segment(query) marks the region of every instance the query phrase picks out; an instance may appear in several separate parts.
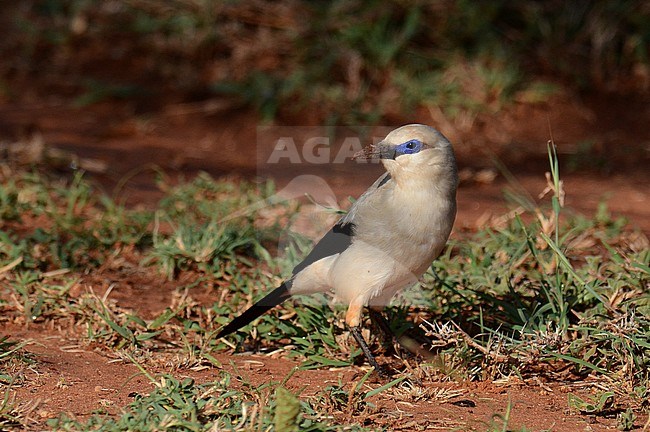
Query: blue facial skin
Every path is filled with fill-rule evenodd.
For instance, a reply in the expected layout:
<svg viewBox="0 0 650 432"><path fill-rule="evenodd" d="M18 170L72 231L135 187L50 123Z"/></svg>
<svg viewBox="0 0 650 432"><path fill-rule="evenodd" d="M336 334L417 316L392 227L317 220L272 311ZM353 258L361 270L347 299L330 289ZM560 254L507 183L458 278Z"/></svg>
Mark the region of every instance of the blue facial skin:
<svg viewBox="0 0 650 432"><path fill-rule="evenodd" d="M416 139L412 139L395 147L396 157L400 155L407 154L414 154L420 152L423 146L422 142Z"/></svg>

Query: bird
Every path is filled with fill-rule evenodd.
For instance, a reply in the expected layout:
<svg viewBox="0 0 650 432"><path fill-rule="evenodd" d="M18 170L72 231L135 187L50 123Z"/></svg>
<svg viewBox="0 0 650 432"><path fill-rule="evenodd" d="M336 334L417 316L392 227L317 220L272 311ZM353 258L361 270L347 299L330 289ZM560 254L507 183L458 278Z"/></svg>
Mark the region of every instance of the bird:
<svg viewBox="0 0 650 432"><path fill-rule="evenodd" d="M272 291L222 328L216 337L224 337L238 330L269 310L295 295L325 292L333 293L334 300L347 306L345 323L371 366L380 371L380 367L361 332L364 308L368 310L372 317L379 315L395 294L401 290L415 284L446 246L456 215L456 196L458 177L455 155L450 141L435 128L421 124L408 124L391 131L383 140L362 150L354 157L366 159L379 159L386 170L354 203L349 210L322 238L302 261L294 267L291 275ZM387 327L384 319L382 329Z"/></svg>

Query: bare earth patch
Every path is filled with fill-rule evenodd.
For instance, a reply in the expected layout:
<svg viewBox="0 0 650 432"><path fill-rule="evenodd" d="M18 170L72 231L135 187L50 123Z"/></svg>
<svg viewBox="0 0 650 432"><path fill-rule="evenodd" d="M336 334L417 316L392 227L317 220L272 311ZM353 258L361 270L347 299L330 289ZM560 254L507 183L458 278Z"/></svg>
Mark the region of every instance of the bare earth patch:
<svg viewBox="0 0 650 432"><path fill-rule="evenodd" d="M502 424L498 415L506 416L506 410L510 409L508 426L515 430L524 426L533 430L551 430L560 432L617 430L615 415L608 417L585 416L570 410L567 403L568 392L584 396L598 389L598 383L581 381L576 383L540 382L523 383L513 376L512 380L497 383L481 382L446 382L426 381L411 392L407 388L381 394L370 399L375 406L361 413L332 412L334 418L350 423L358 422L370 426L382 426L392 430L485 430L492 424ZM147 394L154 386L131 362L111 358L80 343L66 331L57 331L32 324L28 330L14 326L5 326L4 333L16 339L32 341L24 350L35 362L21 372L21 380L12 387L10 393L29 424L36 430L44 428L44 421L65 412L82 420L95 411L118 416L122 407L133 401L136 395ZM270 382L281 382L299 364L290 359L258 355L215 353L215 358L223 364L223 369L254 385ZM329 386L343 382L352 388L366 371L358 366L341 369L299 370L286 383L286 387L304 397L312 396ZM150 374L171 372L180 377L192 377L198 382L209 382L217 378L220 368L210 368L203 370L169 370L147 367ZM429 397L418 400L417 393L427 393ZM383 363L392 359L380 358Z"/></svg>

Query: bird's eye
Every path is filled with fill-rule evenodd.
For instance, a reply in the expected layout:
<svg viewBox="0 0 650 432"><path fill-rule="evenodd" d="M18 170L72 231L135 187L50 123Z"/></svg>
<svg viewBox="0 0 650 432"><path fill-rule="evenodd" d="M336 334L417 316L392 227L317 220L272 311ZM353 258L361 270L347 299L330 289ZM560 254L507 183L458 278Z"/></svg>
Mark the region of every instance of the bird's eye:
<svg viewBox="0 0 650 432"><path fill-rule="evenodd" d="M412 139L402 144L403 151L407 154L411 154L419 152L421 150L422 144L419 140L415 139Z"/></svg>
<svg viewBox="0 0 650 432"><path fill-rule="evenodd" d="M402 154L413 154L417 153L421 150L423 145L422 142L416 139L412 139L401 144L396 148L397 153Z"/></svg>

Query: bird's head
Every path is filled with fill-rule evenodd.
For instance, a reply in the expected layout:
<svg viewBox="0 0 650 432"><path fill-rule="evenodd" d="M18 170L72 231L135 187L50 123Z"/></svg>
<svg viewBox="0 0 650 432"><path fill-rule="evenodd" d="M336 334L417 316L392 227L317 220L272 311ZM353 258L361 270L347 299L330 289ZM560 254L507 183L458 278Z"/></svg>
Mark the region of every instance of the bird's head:
<svg viewBox="0 0 650 432"><path fill-rule="evenodd" d="M379 157L387 171L397 180L401 177L417 176L421 178L444 175L448 175L452 181L456 182L456 164L452 147L447 138L434 128L420 124L410 124L398 128L389 133L384 140L366 150L365 156L371 158Z"/></svg>

